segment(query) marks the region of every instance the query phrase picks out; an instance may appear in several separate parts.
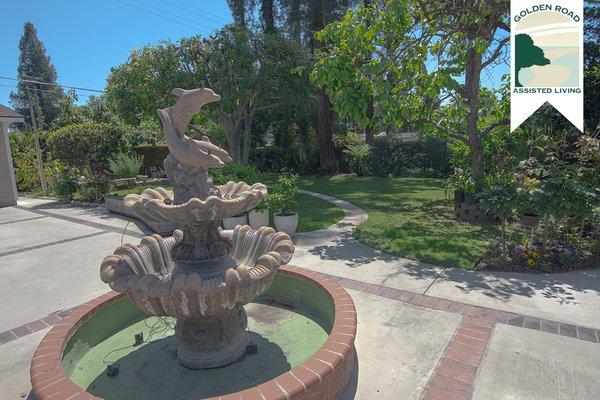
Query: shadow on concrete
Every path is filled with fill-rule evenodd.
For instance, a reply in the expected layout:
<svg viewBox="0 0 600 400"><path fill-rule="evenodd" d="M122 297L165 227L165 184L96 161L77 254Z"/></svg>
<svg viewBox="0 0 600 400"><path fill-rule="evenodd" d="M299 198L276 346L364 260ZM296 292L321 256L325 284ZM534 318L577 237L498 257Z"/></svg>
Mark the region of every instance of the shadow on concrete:
<svg viewBox="0 0 600 400"><path fill-rule="evenodd" d="M346 387L337 400L354 400L356 395L358 386L359 366L359 362L357 353L354 358L355 358L353 368L348 382Z"/></svg>
<svg viewBox="0 0 600 400"><path fill-rule="evenodd" d="M540 295L545 298L552 299L561 304L578 304L576 294L592 291L600 292L600 270L584 270L564 273L542 274L535 274L492 272L487 271L477 272L454 269L447 269L444 273L444 279L452 283L457 288L466 293L478 292L488 297L504 300L509 300L514 296L534 297Z"/></svg>
<svg viewBox="0 0 600 400"><path fill-rule="evenodd" d="M374 249L362 244L352 237L352 233L346 232L340 236L326 244L319 245L315 246L306 252L325 260L336 261L344 264L350 268L366 268L371 269L377 266L369 264L376 262L388 263L394 266L395 272L388 274L380 284L384 284L391 279L404 275L408 275L417 279L435 279L443 268L419 262L405 259Z"/></svg>

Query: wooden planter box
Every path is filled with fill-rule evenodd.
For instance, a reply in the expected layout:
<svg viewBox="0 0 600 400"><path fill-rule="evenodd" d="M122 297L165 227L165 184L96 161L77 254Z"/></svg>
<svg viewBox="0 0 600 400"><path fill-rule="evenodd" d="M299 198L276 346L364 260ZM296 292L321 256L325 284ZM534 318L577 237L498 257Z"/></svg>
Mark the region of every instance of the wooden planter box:
<svg viewBox="0 0 600 400"><path fill-rule="evenodd" d="M497 222L498 218L494 216L489 214L483 210L479 208L473 195L466 193L465 196L464 202L458 202L455 195L455 205L454 209L456 218L462 220L472 222L486 222L490 223Z"/></svg>

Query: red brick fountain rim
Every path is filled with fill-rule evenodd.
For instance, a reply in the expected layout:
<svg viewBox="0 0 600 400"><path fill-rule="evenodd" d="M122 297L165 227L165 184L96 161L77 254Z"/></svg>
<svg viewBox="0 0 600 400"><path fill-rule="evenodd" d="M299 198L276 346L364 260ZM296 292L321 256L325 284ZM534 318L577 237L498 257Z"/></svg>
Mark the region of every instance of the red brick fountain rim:
<svg viewBox="0 0 600 400"><path fill-rule="evenodd" d="M334 305L335 315L332 331L323 346L304 363L277 377L252 388L219 397L210 400L282 400L307 399L332 400L337 398L345 387L350 377L355 357L354 342L356 333L357 317L353 301L347 292L337 283L319 273L288 265L279 269L280 274L307 281L325 292L331 299ZM66 374L61 362L64 349L72 335L80 325L102 308L121 299L125 295L114 292L110 292L80 306L58 324L42 339L33 356L30 369L30 374L33 391L37 400L82 400L99 399L72 382Z"/></svg>

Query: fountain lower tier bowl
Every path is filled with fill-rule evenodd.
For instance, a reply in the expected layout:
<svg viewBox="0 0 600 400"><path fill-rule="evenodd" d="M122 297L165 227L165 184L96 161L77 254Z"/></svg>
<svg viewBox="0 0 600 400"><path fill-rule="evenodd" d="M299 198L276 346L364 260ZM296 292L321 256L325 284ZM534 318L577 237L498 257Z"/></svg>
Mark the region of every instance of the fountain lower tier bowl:
<svg viewBox="0 0 600 400"><path fill-rule="evenodd" d="M145 315L126 295L111 292L79 307L50 331L38 346L31 363L31 381L36 400L62 400L75 398L136 399L289 399L311 398L325 400L338 398L348 384L355 361L354 342L356 331L356 314L353 301L342 287L320 274L286 265L275 275L272 286L260 297L245 307L248 318L248 340L255 345L257 352L225 367L205 370L191 370L179 365L176 353L177 343L173 335L172 319ZM119 373L114 377L106 376L106 364L119 365ZM134 334L144 333L144 343L134 347Z"/></svg>

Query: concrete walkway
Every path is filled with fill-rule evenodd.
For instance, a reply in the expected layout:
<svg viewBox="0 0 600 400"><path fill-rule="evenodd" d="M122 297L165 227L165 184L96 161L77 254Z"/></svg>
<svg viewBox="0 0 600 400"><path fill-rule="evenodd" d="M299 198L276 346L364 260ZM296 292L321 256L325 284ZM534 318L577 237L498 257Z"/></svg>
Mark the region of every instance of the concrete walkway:
<svg viewBox="0 0 600 400"><path fill-rule="evenodd" d="M343 399L595 399L600 389L600 346L596 329L600 328L600 282L597 271L550 275L501 274L463 271L428 265L378 252L355 241L351 235L352 229L367 219L366 213L350 203L324 195L306 192L336 204L345 211L345 219L326 229L297 235L294 265L328 274L347 288L357 306L359 329L356 343L358 358L353 378ZM0 209L0 265L3 275L1 286L0 321L0 398L28 397L30 388L28 366L35 347L45 333L74 307L107 291L98 274L100 261L124 241L136 243L148 230L143 224L109 213L103 208L56 207L46 200L20 199L19 206Z"/></svg>

